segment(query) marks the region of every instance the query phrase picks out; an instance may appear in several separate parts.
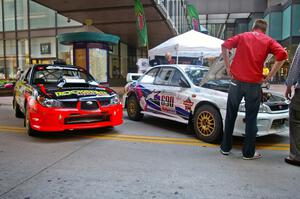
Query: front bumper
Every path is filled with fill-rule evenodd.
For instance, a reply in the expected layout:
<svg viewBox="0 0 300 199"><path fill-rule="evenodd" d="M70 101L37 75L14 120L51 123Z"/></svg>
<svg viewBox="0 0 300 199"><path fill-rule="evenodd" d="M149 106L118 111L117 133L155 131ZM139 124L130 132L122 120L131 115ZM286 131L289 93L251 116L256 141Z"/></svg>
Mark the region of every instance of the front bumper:
<svg viewBox="0 0 300 199"><path fill-rule="evenodd" d="M258 129L257 136L263 136L271 134L276 134L280 133L287 132L288 128L286 124L287 119L288 121L289 115L288 110L287 112L279 113L258 113L257 120L257 127ZM246 128L244 117L245 119L245 113L243 112L239 112L236 120L234 134L235 135L243 136L245 133L245 126Z"/></svg>
<svg viewBox="0 0 300 199"><path fill-rule="evenodd" d="M35 130L40 131L60 131L71 130L86 129L113 126L121 125L123 122L123 112L121 104L112 105L104 107L100 107L99 109L90 111L85 110L81 110L77 108L48 108L44 107L38 103L35 103L35 105L29 109L29 115L31 127Z"/></svg>
<svg viewBox="0 0 300 199"><path fill-rule="evenodd" d="M257 120L257 129L258 127L257 137L262 136L273 134L283 133L288 131L287 122L289 118L289 113L290 112L286 111L285 112L269 113L258 113ZM238 112L238 113L235 124L233 135L238 136L244 136L245 134L245 127L246 129L245 120L245 112ZM224 118L225 120L226 113L225 111L221 111L223 119ZM225 124L225 121L223 121L223 124Z"/></svg>

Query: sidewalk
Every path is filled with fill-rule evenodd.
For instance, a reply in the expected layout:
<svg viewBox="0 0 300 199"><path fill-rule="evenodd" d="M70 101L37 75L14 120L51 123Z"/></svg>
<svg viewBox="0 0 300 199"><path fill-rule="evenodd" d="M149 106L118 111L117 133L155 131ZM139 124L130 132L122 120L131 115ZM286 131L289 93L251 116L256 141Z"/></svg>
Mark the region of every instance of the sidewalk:
<svg viewBox="0 0 300 199"><path fill-rule="evenodd" d="M3 105L12 105L12 103L13 97L11 96L6 96L4 97L0 96L0 106Z"/></svg>

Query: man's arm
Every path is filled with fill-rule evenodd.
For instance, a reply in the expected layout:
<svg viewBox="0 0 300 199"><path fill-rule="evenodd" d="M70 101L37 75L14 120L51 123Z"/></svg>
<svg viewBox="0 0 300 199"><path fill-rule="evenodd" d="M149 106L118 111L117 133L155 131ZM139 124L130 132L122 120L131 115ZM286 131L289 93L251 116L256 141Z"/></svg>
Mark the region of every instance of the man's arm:
<svg viewBox="0 0 300 199"><path fill-rule="evenodd" d="M222 46L222 54L225 66L226 66L226 70L228 75L231 76L230 68L229 55L229 51L226 47Z"/></svg>
<svg viewBox="0 0 300 199"><path fill-rule="evenodd" d="M271 68L271 70L264 80L262 81L264 82L268 82L276 73L281 67L285 61L286 60L281 60L283 61L275 61L275 62Z"/></svg>
<svg viewBox="0 0 300 199"><path fill-rule="evenodd" d="M287 99L291 99L292 93L292 89L291 89L295 82L298 77L299 77L300 73L300 44L299 44L294 56L294 58L290 67L290 68L286 82L287 87L285 92L285 96Z"/></svg>
<svg viewBox="0 0 300 199"><path fill-rule="evenodd" d="M229 76L233 76L232 75L230 71L230 64L229 51L233 48L237 48L240 38L240 35L236 35L228 39L223 43L221 47L222 47L222 54L225 66L226 66L227 73Z"/></svg>
<svg viewBox="0 0 300 199"><path fill-rule="evenodd" d="M281 67L285 61L288 57L288 55L285 49L276 41L272 39L270 42L270 45L269 45L271 53L275 56L275 62L271 68L271 70L269 74L267 76L263 81L264 82L266 82L270 80L276 73Z"/></svg>

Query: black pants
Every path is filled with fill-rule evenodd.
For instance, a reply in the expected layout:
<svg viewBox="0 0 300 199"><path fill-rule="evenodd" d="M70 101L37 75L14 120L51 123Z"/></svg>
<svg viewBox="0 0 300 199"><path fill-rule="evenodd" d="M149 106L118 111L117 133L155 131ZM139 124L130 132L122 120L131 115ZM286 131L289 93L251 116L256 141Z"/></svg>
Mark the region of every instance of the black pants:
<svg viewBox="0 0 300 199"><path fill-rule="evenodd" d="M295 94L292 99L290 105L289 125L290 128L289 133L290 131L290 158L294 160L300 161L300 89L296 89Z"/></svg>
<svg viewBox="0 0 300 199"><path fill-rule="evenodd" d="M261 85L254 83L249 83L241 82L236 80L232 80L228 94L226 115L225 124L225 130L223 135L223 139L221 145L221 149L226 152L230 151L232 147L232 136L235 124L235 122L239 108L240 102L244 96L245 103L246 115L245 119L246 125L244 142L243 147L243 157L253 157L255 150L255 143L257 131L258 131L257 126L257 116L261 100Z"/></svg>

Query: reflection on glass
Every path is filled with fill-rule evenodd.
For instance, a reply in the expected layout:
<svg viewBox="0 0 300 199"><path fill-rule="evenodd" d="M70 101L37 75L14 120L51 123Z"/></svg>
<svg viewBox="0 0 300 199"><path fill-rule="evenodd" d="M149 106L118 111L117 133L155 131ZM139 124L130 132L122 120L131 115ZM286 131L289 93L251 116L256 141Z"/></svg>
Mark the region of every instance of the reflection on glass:
<svg viewBox="0 0 300 199"><path fill-rule="evenodd" d="M28 29L28 15L27 0L16 0L16 6L17 14L16 12L17 20L17 29L20 30L24 30Z"/></svg>
<svg viewBox="0 0 300 199"><path fill-rule="evenodd" d="M6 74L7 78L11 79L15 78L15 76L17 72L17 68L16 53L16 40L6 40Z"/></svg>
<svg viewBox="0 0 300 199"><path fill-rule="evenodd" d="M22 70L26 70L29 65L29 43L27 39L20 39L22 40L18 40L18 53L19 69Z"/></svg>
<svg viewBox="0 0 300 199"><path fill-rule="evenodd" d="M4 8L4 19L5 31L14 31L15 29L15 22L14 1L10 0L3 0Z"/></svg>
<svg viewBox="0 0 300 199"><path fill-rule="evenodd" d="M82 24L78 22L71 19L69 19L66 17L59 14L57 14L57 23L58 27L68 27L77 26L81 26Z"/></svg>
<svg viewBox="0 0 300 199"><path fill-rule="evenodd" d="M86 49L84 48L82 49L75 49L75 65L77 66L84 67L82 68L86 69Z"/></svg>
<svg viewBox="0 0 300 199"><path fill-rule="evenodd" d="M0 79L5 79L5 69L4 64L5 66L4 62L4 58L3 47L3 40L0 40Z"/></svg>
<svg viewBox="0 0 300 199"><path fill-rule="evenodd" d="M73 49L71 45L67 46L67 45L58 44L58 59L64 60L66 63L67 64L73 64L73 60L72 57L73 53Z"/></svg>
<svg viewBox="0 0 300 199"><path fill-rule="evenodd" d="M56 38L54 37L41 37L37 38L32 38L31 41L31 58L36 59L48 59L55 60L56 58Z"/></svg>
<svg viewBox="0 0 300 199"><path fill-rule="evenodd" d="M99 82L104 83L108 82L107 75L107 51L103 49L95 48L91 49L89 49L89 58L90 66L89 64L90 69L90 73L95 79L101 81Z"/></svg>
<svg viewBox="0 0 300 199"><path fill-rule="evenodd" d="M32 1L30 1L30 28L33 29L44 28L48 28L55 27L55 11L36 3Z"/></svg>

